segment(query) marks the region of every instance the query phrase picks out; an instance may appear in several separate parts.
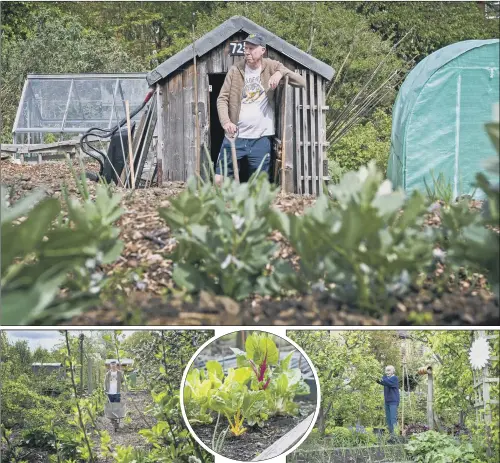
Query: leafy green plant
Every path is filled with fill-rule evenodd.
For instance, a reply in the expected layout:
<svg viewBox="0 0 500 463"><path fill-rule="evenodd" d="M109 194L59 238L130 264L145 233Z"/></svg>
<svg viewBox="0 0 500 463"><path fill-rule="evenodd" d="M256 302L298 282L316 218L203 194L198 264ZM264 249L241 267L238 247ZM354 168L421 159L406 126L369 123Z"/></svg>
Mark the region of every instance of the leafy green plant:
<svg viewBox="0 0 500 463"><path fill-rule="evenodd" d="M425 201L417 191L407 200L401 190L393 192L389 180L384 180L372 161L367 167L362 167L359 171L346 173L338 185L330 186L331 199L326 195L320 196L314 205L301 216L289 215L276 211L276 226L290 242L300 258L299 278L295 282L302 291L308 291L311 287L329 291L342 300L355 303L364 308L376 311L398 296L405 294L418 274L429 269L432 262L432 247L431 234L426 230L422 231L425 212Z"/></svg>
<svg viewBox="0 0 500 463"><path fill-rule="evenodd" d="M294 400L295 396L309 393L309 386L303 381L300 369L289 367L292 353L280 362L278 349L272 338L263 333L252 333L246 340L245 351L233 348L236 355L238 368L230 368L225 376L221 365L216 360L207 362L204 370L192 369L187 375L184 390L184 404L189 421L194 424L212 422L213 418L211 412L217 413L217 427L221 415L225 416L229 424L229 429L234 436L239 436L245 433L244 422L249 426L257 425L262 426L268 418L277 414L294 415L298 412L298 407ZM213 441L221 445L225 436L219 439L214 435Z"/></svg>
<svg viewBox="0 0 500 463"><path fill-rule="evenodd" d="M446 435L433 431L426 432L417 434L413 436L408 444L406 444L405 448L415 462L420 463L478 463L479 461L475 456L473 448L471 444L464 444L460 445L452 438Z"/></svg>
<svg viewBox="0 0 500 463"><path fill-rule="evenodd" d="M3 322L7 324L24 324L36 321L50 321L60 316L70 316L96 302L103 276L97 271L99 265L113 262L120 254L123 244L118 238L119 230L112 225L122 214L119 204L121 199L119 195L111 194L106 187L98 184L95 199L91 200L84 178L80 179L73 173L78 188L82 197L81 201L71 197L65 192L63 204L67 212L67 218L63 212L59 200L52 198L44 198L42 193L35 193L10 206L6 187L1 188L2 298ZM59 292L64 286L68 291L64 296Z"/></svg>
<svg viewBox="0 0 500 463"><path fill-rule="evenodd" d="M428 185L426 178L424 176L424 182L427 194L428 199L433 203L437 201L443 201L446 205L450 205L454 201L453 192L453 187L451 182L447 182L442 172L441 171L436 179L435 176L434 171L431 170L430 174L432 179L432 187Z"/></svg>
<svg viewBox="0 0 500 463"><path fill-rule="evenodd" d="M237 355L237 364L241 367L250 367L254 374L252 381L252 388L258 390L265 390L268 386L271 379L271 367L277 365L279 361L279 351L274 341L265 333L253 333L246 339L245 346L246 352L236 348L230 348Z"/></svg>
<svg viewBox="0 0 500 463"><path fill-rule="evenodd" d="M171 200L170 207L160 209L160 215L171 228L178 243L172 256L175 262L173 279L181 287L190 292L206 289L214 293L227 295L237 300L242 300L259 289L259 278L265 274L266 266L270 263L278 246L267 238L272 230L269 219L271 212L270 207L276 192L263 174L253 177L249 182L239 184L226 177L220 189L213 186L211 182L202 182L198 189L196 178L192 178L188 183L187 189L176 198Z"/></svg>

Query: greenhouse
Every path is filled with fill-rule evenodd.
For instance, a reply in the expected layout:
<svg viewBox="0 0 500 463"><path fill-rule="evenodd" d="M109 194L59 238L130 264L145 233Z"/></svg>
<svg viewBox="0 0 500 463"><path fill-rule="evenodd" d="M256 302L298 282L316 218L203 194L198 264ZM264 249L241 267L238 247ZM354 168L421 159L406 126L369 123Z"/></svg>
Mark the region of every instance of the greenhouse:
<svg viewBox="0 0 500 463"><path fill-rule="evenodd" d="M456 43L443 48L426 57L412 70L401 87L393 108L393 118L390 154L387 173L395 188L400 186L407 192L414 190L426 191L426 185L432 185L433 177L437 179L440 174L447 185L453 188L454 197L469 194L479 197L480 192L475 192L473 184L476 173L483 170L483 160L496 156L495 149L485 130L485 123L492 122L499 99L499 39L489 40L473 40Z"/></svg>
<svg viewBox="0 0 500 463"><path fill-rule="evenodd" d="M145 73L128 73L124 74L76 74L54 75L27 75L13 128L13 139L16 144L22 143L35 144L62 139L81 134L93 127L107 129L118 123L126 115L125 102L129 101L130 111L142 103L148 91L148 86Z"/></svg>

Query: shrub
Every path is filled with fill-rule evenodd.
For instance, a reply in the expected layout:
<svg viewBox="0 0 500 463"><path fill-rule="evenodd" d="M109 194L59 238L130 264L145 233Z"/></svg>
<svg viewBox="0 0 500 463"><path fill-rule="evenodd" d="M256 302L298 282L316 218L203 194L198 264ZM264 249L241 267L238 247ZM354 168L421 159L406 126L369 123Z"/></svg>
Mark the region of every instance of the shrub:
<svg viewBox="0 0 500 463"><path fill-rule="evenodd" d="M417 434L413 436L405 448L412 458L412 461L419 463L426 463L430 462L437 463L480 463L475 455L474 450L471 444L465 444L459 445L452 437L433 431L426 432Z"/></svg>
<svg viewBox="0 0 500 463"><path fill-rule="evenodd" d="M55 418L62 413L60 401L38 394L31 388L29 376L23 375L14 380L8 379L4 379L1 390L2 400L2 421L6 428L20 427L35 428L44 426L48 420Z"/></svg>
<svg viewBox="0 0 500 463"><path fill-rule="evenodd" d="M329 149L328 156L329 161L336 167L329 171L334 174L333 181L338 181L338 169L342 172L352 170L356 170L374 160L378 169L385 173L390 149L391 128L392 118L382 110L378 108L373 114L370 120L354 127L343 138Z"/></svg>

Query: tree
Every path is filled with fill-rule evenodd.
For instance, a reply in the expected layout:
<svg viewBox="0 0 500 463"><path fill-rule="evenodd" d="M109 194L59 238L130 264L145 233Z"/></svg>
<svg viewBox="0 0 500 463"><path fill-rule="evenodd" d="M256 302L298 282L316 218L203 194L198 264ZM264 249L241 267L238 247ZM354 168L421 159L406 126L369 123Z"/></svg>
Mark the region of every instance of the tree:
<svg viewBox="0 0 500 463"><path fill-rule="evenodd" d="M346 5L366 17L370 22L372 28L384 39L389 39L395 43L413 28L412 38L401 45L398 50L398 54L405 60L417 56L417 62L433 52L447 45L464 40L499 38L499 19L486 19L482 10L478 7L477 2L436 2L354 2Z"/></svg>
<svg viewBox="0 0 500 463"><path fill-rule="evenodd" d="M52 74L65 73L114 72L144 71L146 67L126 53L118 40L105 37L101 32L86 29L73 17L66 15L55 16L51 8L38 8L31 17L31 30L19 36L13 35L2 40L1 58L2 66L1 75L0 106L2 107L3 125L1 142L11 142L11 131L24 82L28 73Z"/></svg>
<svg viewBox="0 0 500 463"><path fill-rule="evenodd" d="M458 419L463 423L468 415L473 409L473 390L472 371L469 364L468 354L472 341L472 331L438 331L424 333L437 365L434 372L435 382L435 394L434 401L437 414L451 413L451 419Z"/></svg>
<svg viewBox="0 0 500 463"><path fill-rule="evenodd" d="M329 332L325 331L294 331L289 333L290 338L299 344L309 356L318 374L320 382L322 399L317 424L320 433L324 435L327 430L327 426L352 426L356 424L379 424L383 419L383 400L380 386L371 378L381 375L382 364L374 357L371 345L370 332L364 331Z"/></svg>

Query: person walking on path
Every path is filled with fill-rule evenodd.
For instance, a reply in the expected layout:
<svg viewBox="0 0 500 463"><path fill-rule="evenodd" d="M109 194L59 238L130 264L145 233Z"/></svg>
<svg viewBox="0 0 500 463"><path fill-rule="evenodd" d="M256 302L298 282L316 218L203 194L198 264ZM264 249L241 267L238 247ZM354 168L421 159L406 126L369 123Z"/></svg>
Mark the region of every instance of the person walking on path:
<svg viewBox="0 0 500 463"><path fill-rule="evenodd" d="M399 385L399 380L395 373L395 368L391 365L385 367L385 375L380 379L375 380L377 383L384 386L384 396L386 420L389 431L392 437L394 434L394 427L397 423L398 412L398 408L400 400Z"/></svg>
<svg viewBox="0 0 500 463"><path fill-rule="evenodd" d="M290 86L298 87L306 87L306 82L305 78L289 69L278 61L263 57L266 51L266 43L264 37L258 34L250 34L244 41L244 61L232 66L227 74L217 101L217 110L221 124L226 134L220 150L215 169L215 180L217 184L221 184L224 166L224 156L227 161L227 175L231 177L235 174L231 156L231 147L228 137L234 138L237 134L235 146L238 162L247 157L249 177L256 172L262 162L262 171L270 174L271 137L275 134L275 120L274 116L275 100L274 95L276 89L282 78L288 76Z"/></svg>
<svg viewBox="0 0 500 463"><path fill-rule="evenodd" d="M110 361L110 370L108 370L105 376L105 391L107 394L110 402L120 402L121 398L121 388L124 383L124 377L123 372L117 369L117 361Z"/></svg>

